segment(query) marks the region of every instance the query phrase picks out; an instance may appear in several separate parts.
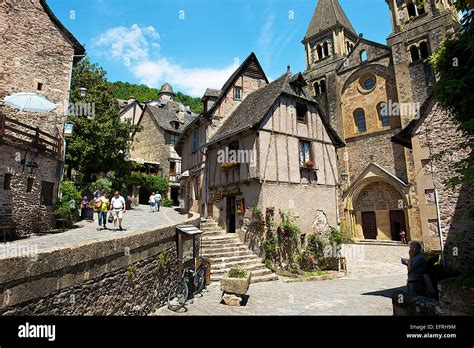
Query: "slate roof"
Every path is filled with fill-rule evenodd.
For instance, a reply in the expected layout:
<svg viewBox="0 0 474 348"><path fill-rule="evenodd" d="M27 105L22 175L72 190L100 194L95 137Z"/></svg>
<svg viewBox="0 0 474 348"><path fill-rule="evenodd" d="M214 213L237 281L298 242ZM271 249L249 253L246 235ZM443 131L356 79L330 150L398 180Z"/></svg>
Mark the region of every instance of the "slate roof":
<svg viewBox="0 0 474 348"><path fill-rule="evenodd" d="M184 122L181 123L177 130L171 123L173 121L179 121L178 116L177 118L179 109L185 107L181 104L173 101L169 101L162 106L154 105L147 104L146 108L150 111L151 114L155 119L160 127L166 130L174 133L178 133L182 132L185 127L196 118L197 115L191 112L184 111Z"/></svg>
<svg viewBox="0 0 474 348"><path fill-rule="evenodd" d="M310 96L305 94L303 88L299 94L292 85L301 79L301 73L293 76L289 73L286 73L269 84L253 92L246 97L236 109L224 122L217 133L210 139L208 144L211 144L244 130L258 126L279 96L283 94L307 101L315 104L315 100ZM342 145L343 143L332 128L325 124L326 128L335 144Z"/></svg>
<svg viewBox="0 0 474 348"><path fill-rule="evenodd" d="M164 83L161 88L159 93L167 93L174 94L172 87L169 83Z"/></svg>
<svg viewBox="0 0 474 348"><path fill-rule="evenodd" d="M206 97L216 98L220 96L221 90L214 89L208 88L207 88L203 96L203 98Z"/></svg>
<svg viewBox="0 0 474 348"><path fill-rule="evenodd" d="M250 54L244 61L229 78L225 83L221 89L218 98L213 105L205 114L211 115L219 105L222 100L226 95L229 89L233 86L234 82L242 73L248 66L252 62L256 63L264 78L268 84L268 80L265 73L262 68L254 52L251 52Z"/></svg>
<svg viewBox="0 0 474 348"><path fill-rule="evenodd" d="M319 0L307 31L305 37L307 39L325 30L335 26L340 25L355 35L357 35L349 20L343 10L338 1L339 0Z"/></svg>

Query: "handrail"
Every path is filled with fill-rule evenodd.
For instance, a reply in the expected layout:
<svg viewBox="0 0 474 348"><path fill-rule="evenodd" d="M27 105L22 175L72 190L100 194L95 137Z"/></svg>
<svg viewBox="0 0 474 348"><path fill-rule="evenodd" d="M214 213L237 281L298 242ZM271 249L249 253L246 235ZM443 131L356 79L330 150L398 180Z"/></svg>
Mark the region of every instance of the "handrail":
<svg viewBox="0 0 474 348"><path fill-rule="evenodd" d="M43 151L49 152L55 155L60 155L61 151L61 142L59 136L54 136L40 129L11 118L0 112L0 140L6 139L26 145L41 149Z"/></svg>

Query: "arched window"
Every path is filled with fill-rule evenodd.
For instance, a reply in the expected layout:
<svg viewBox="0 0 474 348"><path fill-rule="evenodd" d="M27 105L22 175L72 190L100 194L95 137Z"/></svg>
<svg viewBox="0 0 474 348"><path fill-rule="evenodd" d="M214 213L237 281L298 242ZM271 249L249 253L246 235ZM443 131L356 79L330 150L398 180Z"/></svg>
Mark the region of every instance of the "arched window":
<svg viewBox="0 0 474 348"><path fill-rule="evenodd" d="M418 49L415 45L412 45L410 48L410 53L412 62L416 62L416 61L420 60L420 57Z"/></svg>
<svg viewBox="0 0 474 348"><path fill-rule="evenodd" d="M426 41L422 41L419 46L420 55L421 59L425 59L429 57L428 43L427 45Z"/></svg>
<svg viewBox="0 0 474 348"><path fill-rule="evenodd" d="M365 114L363 109L358 109L354 111L354 115L355 123L357 128L360 133L366 132L366 125Z"/></svg>
<svg viewBox="0 0 474 348"><path fill-rule="evenodd" d="M407 4L407 9L409 17L409 18L418 16L417 8L415 4L412 2L411 2Z"/></svg>
<svg viewBox="0 0 474 348"><path fill-rule="evenodd" d="M382 102L377 105L377 109L380 121L382 126L385 127L390 125L390 117L387 103L386 102Z"/></svg>
<svg viewBox="0 0 474 348"><path fill-rule="evenodd" d="M320 89L321 93L326 93L326 87L325 80L321 80L320 83Z"/></svg>
<svg viewBox="0 0 474 348"><path fill-rule="evenodd" d="M314 86L315 95L319 95L320 93L320 87L318 82L316 82L315 81Z"/></svg>
<svg viewBox="0 0 474 348"><path fill-rule="evenodd" d="M326 41L323 45L323 50L325 57L328 57L329 55L329 47L327 42Z"/></svg>
<svg viewBox="0 0 474 348"><path fill-rule="evenodd" d="M321 46L319 45L317 46L318 60L319 60L323 58L323 51Z"/></svg>
<svg viewBox="0 0 474 348"><path fill-rule="evenodd" d="M360 53L360 58L361 62L363 62L367 61L367 52L364 50L363 49Z"/></svg>

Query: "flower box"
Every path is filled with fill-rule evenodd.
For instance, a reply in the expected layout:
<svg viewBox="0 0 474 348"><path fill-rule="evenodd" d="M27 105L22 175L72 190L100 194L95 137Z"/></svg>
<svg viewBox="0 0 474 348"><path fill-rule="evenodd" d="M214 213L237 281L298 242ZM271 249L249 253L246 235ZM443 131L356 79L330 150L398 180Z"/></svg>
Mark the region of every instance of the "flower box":
<svg viewBox="0 0 474 348"><path fill-rule="evenodd" d="M238 168L240 164L239 162L223 162L225 163L221 163L220 165L223 170L234 170Z"/></svg>
<svg viewBox="0 0 474 348"><path fill-rule="evenodd" d="M305 162L305 168L314 168L316 164L315 161L311 160L309 160Z"/></svg>
<svg viewBox="0 0 474 348"><path fill-rule="evenodd" d="M221 291L227 294L231 294L235 295L242 296L246 294L250 286L251 276L250 272L247 272L247 276L244 278L231 278L227 275L221 279Z"/></svg>

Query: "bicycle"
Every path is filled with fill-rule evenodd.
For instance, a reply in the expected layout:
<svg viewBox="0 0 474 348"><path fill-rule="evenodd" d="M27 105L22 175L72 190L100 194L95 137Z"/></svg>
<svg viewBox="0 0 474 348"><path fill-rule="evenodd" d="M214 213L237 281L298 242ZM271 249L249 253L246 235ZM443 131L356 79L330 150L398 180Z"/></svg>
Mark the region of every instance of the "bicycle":
<svg viewBox="0 0 474 348"><path fill-rule="evenodd" d="M192 295L194 295L202 292L205 287L205 280L204 278L206 270L206 265L203 261L199 268L195 272L192 267L186 267L184 268L180 278L171 288L168 294L167 301L168 307L170 310L177 311L183 307L186 303L189 297L189 284L192 276L193 283L192 281L193 288Z"/></svg>

